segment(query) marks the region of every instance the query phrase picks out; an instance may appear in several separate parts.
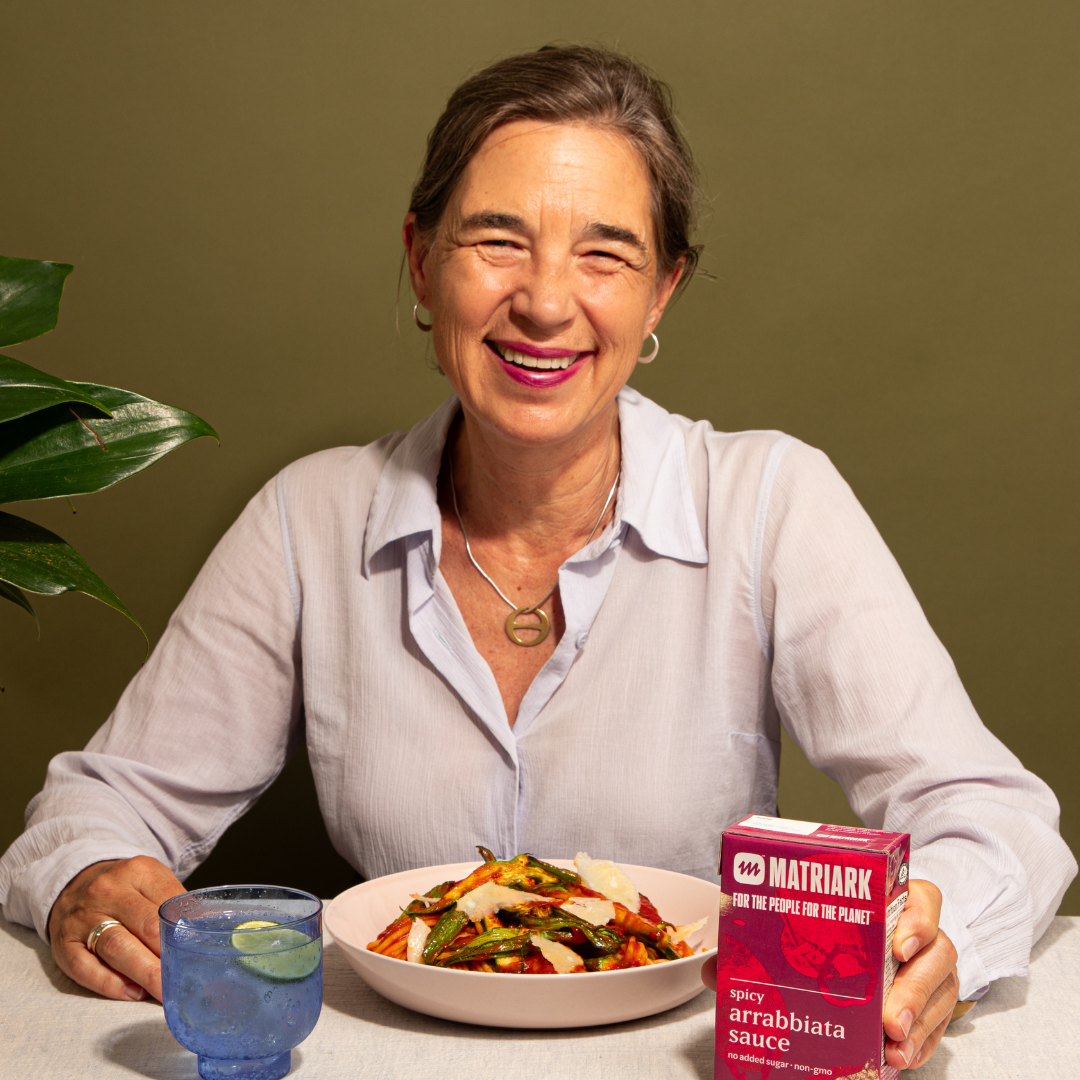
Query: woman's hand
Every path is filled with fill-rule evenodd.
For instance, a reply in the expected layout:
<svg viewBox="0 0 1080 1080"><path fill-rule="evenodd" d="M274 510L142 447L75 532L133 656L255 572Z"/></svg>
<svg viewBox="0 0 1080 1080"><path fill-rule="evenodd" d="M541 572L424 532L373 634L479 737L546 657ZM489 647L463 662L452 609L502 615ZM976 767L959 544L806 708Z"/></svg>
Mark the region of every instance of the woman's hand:
<svg viewBox="0 0 1080 1080"><path fill-rule="evenodd" d="M184 892L184 886L163 863L146 855L124 860L100 862L86 868L68 883L55 902L48 922L53 957L61 970L78 983L108 998L142 1000L148 994L161 1000L160 947L158 908L165 900ZM96 956L85 945L92 929L105 920L118 920L121 925L107 929L97 941Z"/></svg>
<svg viewBox="0 0 1080 1080"><path fill-rule="evenodd" d="M929 881L911 880L907 902L896 927L893 948L894 957L902 962L884 1008L884 1030L890 1041L886 1045L886 1061L896 1069L919 1068L932 1056L948 1024L957 1001L959 982L956 966L957 952L951 941L938 927L941 905L941 891Z"/></svg>

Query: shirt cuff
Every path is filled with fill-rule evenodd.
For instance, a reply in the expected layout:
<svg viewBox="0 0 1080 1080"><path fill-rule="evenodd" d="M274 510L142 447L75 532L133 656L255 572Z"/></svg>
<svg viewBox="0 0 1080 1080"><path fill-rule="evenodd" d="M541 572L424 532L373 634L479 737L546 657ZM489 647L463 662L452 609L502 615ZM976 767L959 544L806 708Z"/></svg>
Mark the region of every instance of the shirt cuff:
<svg viewBox="0 0 1080 1080"><path fill-rule="evenodd" d="M135 857L147 853L122 841L107 843L103 840L73 842L63 845L45 857L36 858L19 866L17 847L26 837L24 833L9 850L4 860L11 868L2 899L4 916L8 921L33 927L46 944L50 944L48 924L53 905L60 893L73 878L85 868L98 862Z"/></svg>
<svg viewBox="0 0 1080 1080"><path fill-rule="evenodd" d="M939 929L949 937L957 951L957 969L960 986L958 996L960 1000L976 1000L982 997L989 987L990 979L976 949L971 935L967 927L963 924L947 894L943 892L941 910L939 920Z"/></svg>

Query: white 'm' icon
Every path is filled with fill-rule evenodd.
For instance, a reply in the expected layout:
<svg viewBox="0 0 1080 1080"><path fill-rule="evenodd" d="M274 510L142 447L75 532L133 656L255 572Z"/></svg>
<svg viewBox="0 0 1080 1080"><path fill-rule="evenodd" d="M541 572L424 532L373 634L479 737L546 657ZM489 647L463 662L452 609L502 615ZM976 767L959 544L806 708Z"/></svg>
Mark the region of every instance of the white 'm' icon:
<svg viewBox="0 0 1080 1080"><path fill-rule="evenodd" d="M757 885L763 884L765 879L764 861L762 855L745 853L739 853L734 856L733 866L736 881L744 884Z"/></svg>

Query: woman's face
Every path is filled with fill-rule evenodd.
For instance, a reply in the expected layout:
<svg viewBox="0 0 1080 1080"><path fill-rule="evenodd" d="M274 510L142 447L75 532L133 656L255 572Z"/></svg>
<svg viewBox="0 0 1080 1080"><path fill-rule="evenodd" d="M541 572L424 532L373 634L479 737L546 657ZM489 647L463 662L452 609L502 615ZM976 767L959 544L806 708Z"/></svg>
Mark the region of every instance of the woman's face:
<svg viewBox="0 0 1080 1080"><path fill-rule="evenodd" d="M412 213L405 219L404 234L414 292L432 315L435 355L470 416L502 439L519 446L553 445L583 433L605 413L635 367L643 343L658 322L681 272L659 279L648 176L639 155L621 135L591 125L519 121L496 128L473 157L430 245L414 234Z"/></svg>

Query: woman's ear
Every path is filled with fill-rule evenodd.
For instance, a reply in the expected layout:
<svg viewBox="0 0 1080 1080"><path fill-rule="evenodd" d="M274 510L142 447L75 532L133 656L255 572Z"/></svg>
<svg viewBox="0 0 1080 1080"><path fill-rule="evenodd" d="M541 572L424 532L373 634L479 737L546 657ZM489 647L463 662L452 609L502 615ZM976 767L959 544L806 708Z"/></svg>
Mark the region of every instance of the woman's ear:
<svg viewBox="0 0 1080 1080"><path fill-rule="evenodd" d="M430 287L426 270L426 264L429 246L421 236L416 225L416 214L411 211L405 217L402 230L402 238L406 250L410 281L414 294L420 305L430 310Z"/></svg>
<svg viewBox="0 0 1080 1080"><path fill-rule="evenodd" d="M686 258L681 258L667 278L658 284L648 315L645 328L645 335L652 333L656 328L683 274L685 267Z"/></svg>

